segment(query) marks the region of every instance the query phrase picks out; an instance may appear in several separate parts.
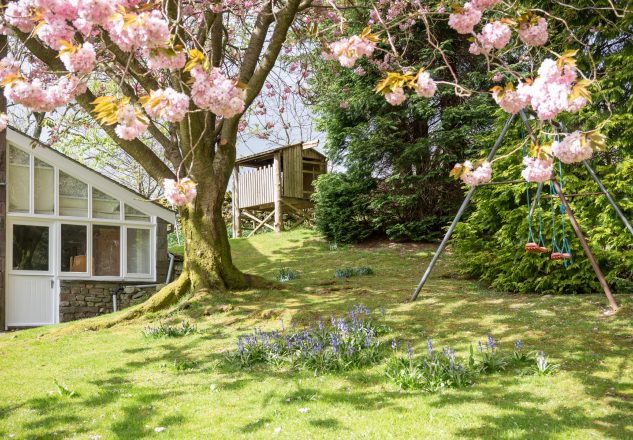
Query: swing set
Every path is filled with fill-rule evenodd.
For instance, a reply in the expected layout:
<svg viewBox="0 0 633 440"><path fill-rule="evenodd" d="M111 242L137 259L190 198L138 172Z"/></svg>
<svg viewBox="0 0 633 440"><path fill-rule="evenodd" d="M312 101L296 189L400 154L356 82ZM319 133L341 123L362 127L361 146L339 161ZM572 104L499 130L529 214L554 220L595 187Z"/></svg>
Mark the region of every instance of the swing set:
<svg viewBox="0 0 633 440"><path fill-rule="evenodd" d="M550 201L552 237L550 250L545 244L543 233L543 223L544 212L541 201L544 184L539 182L533 201L530 196L530 184L526 181L526 195L528 207L528 235L525 247L526 252L536 254L548 254L551 260L562 261L566 268L573 263L572 254L565 225L567 219L570 223L601 285L608 300L612 313L618 311L618 305L591 250L563 192L564 179L562 164L558 161L558 176L553 176L549 182L549 193L547 197ZM474 193L476 187L472 185L464 200L425 272L411 297L411 301L415 301L430 275L434 267L445 248L457 224L463 215ZM583 164L592 178L600 188L600 194L605 196L629 232L633 235L633 227L605 187L588 162L584 159ZM512 114L506 122L487 158L490 163L494 157L514 119ZM529 136L533 142L538 143L536 137L525 113L522 109L519 114ZM490 182L482 185L513 184L524 182L522 180ZM536 234L533 222L535 213L538 224L538 230ZM554 202L558 199L559 203Z"/></svg>

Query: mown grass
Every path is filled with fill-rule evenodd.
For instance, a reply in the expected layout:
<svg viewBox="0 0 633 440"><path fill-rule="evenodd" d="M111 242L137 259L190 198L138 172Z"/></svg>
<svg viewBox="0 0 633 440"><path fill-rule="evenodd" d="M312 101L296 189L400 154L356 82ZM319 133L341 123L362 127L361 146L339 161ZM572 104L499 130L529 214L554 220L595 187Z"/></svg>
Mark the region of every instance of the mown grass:
<svg viewBox="0 0 633 440"><path fill-rule="evenodd" d="M461 279L454 270L455 256L446 256L416 303L406 302L431 254L433 247L383 244L369 247L344 247L333 251L310 231L295 231L278 236L271 234L231 241L236 262L242 269L271 278L281 266L299 271L301 277L283 284L283 290L248 291L215 295L183 304L174 312L153 316L147 320L96 332L63 333L64 325L0 334L0 438L168 438L172 439L251 438L319 439L326 438L421 439L429 438L534 439L633 438L633 318L631 297L618 297L625 307L614 317L601 315L606 300L600 295L567 296L505 295L488 291L471 281ZM417 353L425 349L427 334L438 347L448 343L464 355L469 344L492 334L508 351L517 337L530 349L544 350L562 369L556 376L520 376L504 373L485 377L473 386L430 395L419 392L401 392L384 377L385 363L366 370L316 376L308 372L271 371L262 367L243 371L224 362L223 351L234 348L235 338L255 325L267 329L278 327L280 319L304 324L319 316L342 313L358 302L372 308L385 307L392 332L386 339L411 340ZM185 319L197 325L198 333L179 338L144 338L143 326L161 321L178 324ZM336 268L370 266L376 275L336 280ZM77 394L73 398L60 396L54 386L56 379Z"/></svg>

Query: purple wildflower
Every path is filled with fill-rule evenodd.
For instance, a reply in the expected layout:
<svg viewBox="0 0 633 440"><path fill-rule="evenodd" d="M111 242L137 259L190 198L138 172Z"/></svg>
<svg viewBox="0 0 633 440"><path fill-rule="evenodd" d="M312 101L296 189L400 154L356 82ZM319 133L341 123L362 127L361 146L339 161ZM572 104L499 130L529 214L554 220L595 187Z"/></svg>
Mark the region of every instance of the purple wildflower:
<svg viewBox="0 0 633 440"><path fill-rule="evenodd" d="M427 337L427 347L428 353L430 357L433 357L433 350L432 343L430 337Z"/></svg>
<svg viewBox="0 0 633 440"><path fill-rule="evenodd" d="M285 331L284 323L283 319L280 320L281 328L282 332Z"/></svg>
<svg viewBox="0 0 633 440"><path fill-rule="evenodd" d="M408 341L407 344L407 350L409 359L411 359L413 355L412 347L410 341Z"/></svg>
<svg viewBox="0 0 633 440"><path fill-rule="evenodd" d="M393 350L396 350L397 348L397 343L395 339L393 340L392 341L391 346Z"/></svg>
<svg viewBox="0 0 633 440"><path fill-rule="evenodd" d="M496 348L496 345L494 339L491 335L488 335L487 345L493 352Z"/></svg>
<svg viewBox="0 0 633 440"><path fill-rule="evenodd" d="M522 345L521 341L517 339L517 340L514 341L514 345L516 350L521 351L523 346Z"/></svg>
<svg viewBox="0 0 633 440"><path fill-rule="evenodd" d="M482 346L481 341L478 341L478 348L481 353L483 351L483 347Z"/></svg>

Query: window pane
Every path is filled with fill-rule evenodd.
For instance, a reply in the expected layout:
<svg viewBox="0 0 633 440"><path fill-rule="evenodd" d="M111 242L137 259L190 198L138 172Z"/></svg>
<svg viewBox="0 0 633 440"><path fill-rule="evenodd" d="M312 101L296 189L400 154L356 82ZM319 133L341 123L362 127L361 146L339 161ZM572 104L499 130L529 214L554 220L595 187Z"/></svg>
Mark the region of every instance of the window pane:
<svg viewBox="0 0 633 440"><path fill-rule="evenodd" d="M127 272L130 273L149 274L150 272L151 253L150 241L150 230L144 229L127 228Z"/></svg>
<svg viewBox="0 0 633 440"><path fill-rule="evenodd" d="M49 227L45 226L17 225L13 225L13 260L12 265L14 270L24 270L45 271L49 271Z"/></svg>
<svg viewBox="0 0 633 440"><path fill-rule="evenodd" d="M34 205L35 213L40 214L54 214L54 169L51 165L36 158L34 161Z"/></svg>
<svg viewBox="0 0 633 440"><path fill-rule="evenodd" d="M61 241L60 248L61 272L87 272L87 226L77 225L61 224Z"/></svg>
<svg viewBox="0 0 633 440"><path fill-rule="evenodd" d="M93 248L92 252L93 270L93 275L98 276L120 276L120 228L117 226L93 225Z"/></svg>
<svg viewBox="0 0 633 440"><path fill-rule="evenodd" d="M120 204L118 200L110 196L95 188L92 189L92 214L94 218L111 219L120 219Z"/></svg>
<svg viewBox="0 0 633 440"><path fill-rule="evenodd" d="M61 171L59 173L59 214L63 216L88 217L88 185L80 181Z"/></svg>
<svg viewBox="0 0 633 440"><path fill-rule="evenodd" d="M124 210L125 208L125 220L136 221L140 221L147 222L150 220L148 215L147 215L140 211L126 204Z"/></svg>
<svg viewBox="0 0 633 440"><path fill-rule="evenodd" d="M30 176L30 155L10 145L9 150L9 210L12 212L29 212Z"/></svg>

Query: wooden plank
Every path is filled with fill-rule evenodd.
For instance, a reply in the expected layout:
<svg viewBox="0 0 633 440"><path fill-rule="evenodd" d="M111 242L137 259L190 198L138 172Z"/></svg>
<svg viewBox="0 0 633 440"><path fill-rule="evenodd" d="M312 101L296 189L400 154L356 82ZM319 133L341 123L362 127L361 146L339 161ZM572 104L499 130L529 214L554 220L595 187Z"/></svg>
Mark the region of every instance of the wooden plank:
<svg viewBox="0 0 633 440"><path fill-rule="evenodd" d="M239 238L241 234L241 220L239 198L239 189L240 185L239 172L239 166L235 166L233 173L233 183L232 206L232 234L234 238Z"/></svg>
<svg viewBox="0 0 633 440"><path fill-rule="evenodd" d="M266 217L262 220L260 220L253 216L249 215L249 217L251 217L257 221L259 222L259 223L248 236L249 237L253 236L261 227L265 226L270 228L272 227L266 223L271 219L271 218L274 214L274 210Z"/></svg>
<svg viewBox="0 0 633 440"><path fill-rule="evenodd" d="M283 216L281 196L282 187L281 176L281 155L278 151L274 156L273 169L273 186L274 194L273 198L274 202L274 227L276 232L281 232L283 228Z"/></svg>

